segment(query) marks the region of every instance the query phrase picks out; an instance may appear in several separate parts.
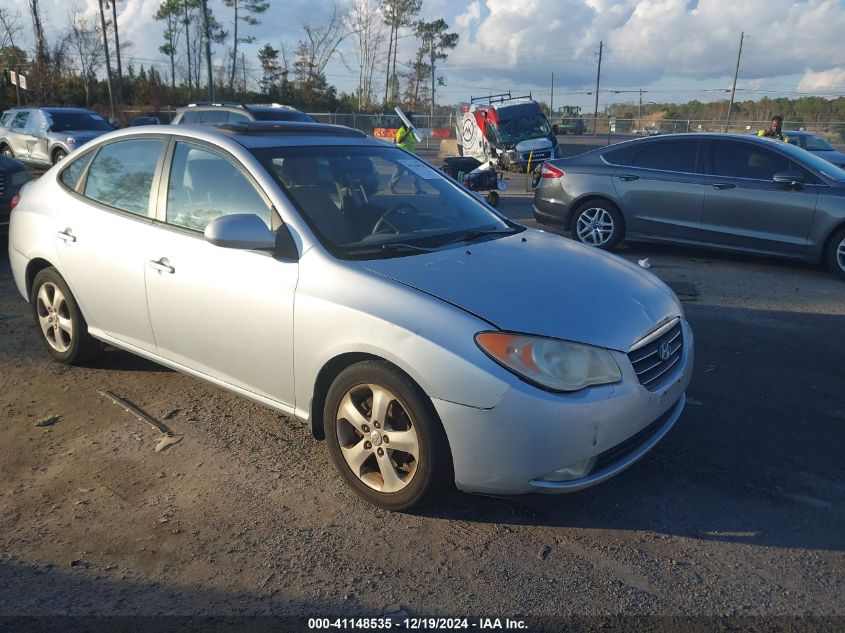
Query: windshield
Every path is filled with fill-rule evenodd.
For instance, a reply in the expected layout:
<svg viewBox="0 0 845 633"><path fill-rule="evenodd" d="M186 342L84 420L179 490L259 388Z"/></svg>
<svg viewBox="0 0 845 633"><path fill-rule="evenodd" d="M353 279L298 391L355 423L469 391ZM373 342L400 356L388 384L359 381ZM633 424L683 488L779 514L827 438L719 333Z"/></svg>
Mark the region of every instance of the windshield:
<svg viewBox="0 0 845 633"><path fill-rule="evenodd" d="M834 151L834 148L825 140L819 137L811 135L805 135L802 140L806 141L800 145L809 151Z"/></svg>
<svg viewBox="0 0 845 633"><path fill-rule="evenodd" d="M779 147L797 161L814 170L820 172L828 178L841 182L845 182L845 171L815 154L790 144L779 144Z"/></svg>
<svg viewBox="0 0 845 633"><path fill-rule="evenodd" d="M51 121L50 130L53 132L61 132L73 130L110 131L114 129L105 118L98 114L91 112L47 112L47 116Z"/></svg>
<svg viewBox="0 0 845 633"><path fill-rule="evenodd" d="M548 138L551 134L551 129L547 120L543 115L537 113L512 118L499 120L499 135L503 144L516 144L525 140L540 138Z"/></svg>
<svg viewBox="0 0 845 633"><path fill-rule="evenodd" d="M340 147L311 146L307 147L263 148L252 151L297 206L306 220L327 248L342 258L367 258L409 255L481 238L492 239L499 233L510 233L519 231L474 196L423 161L397 148L386 146L356 146Z"/></svg>

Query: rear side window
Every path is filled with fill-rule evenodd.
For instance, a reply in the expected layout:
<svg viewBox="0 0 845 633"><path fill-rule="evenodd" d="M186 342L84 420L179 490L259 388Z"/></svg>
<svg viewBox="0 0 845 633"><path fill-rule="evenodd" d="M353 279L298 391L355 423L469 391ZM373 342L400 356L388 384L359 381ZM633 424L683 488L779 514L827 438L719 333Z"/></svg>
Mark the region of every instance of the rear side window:
<svg viewBox="0 0 845 633"><path fill-rule="evenodd" d="M228 111L228 115L227 122L232 123L247 122L251 120L247 115L241 113Z"/></svg>
<svg viewBox="0 0 845 633"><path fill-rule="evenodd" d="M135 139L111 143L102 147L93 160L88 172L84 196L113 207L139 215L147 215L154 172L162 149L163 141L156 139Z"/></svg>
<svg viewBox="0 0 845 633"><path fill-rule="evenodd" d="M696 160L698 143L694 140L672 140L646 144L636 157L634 163L636 167L659 170L689 173L696 173Z"/></svg>
<svg viewBox="0 0 845 633"><path fill-rule="evenodd" d="M712 151L713 174L721 176L760 180L771 180L775 173L789 170L791 162L786 158L765 148L739 142L718 140L711 143Z"/></svg>
<svg viewBox="0 0 845 633"><path fill-rule="evenodd" d="M72 161L68 166L64 168L58 179L66 186L71 189L75 189L81 175L93 155L93 151L88 153Z"/></svg>
<svg viewBox="0 0 845 633"><path fill-rule="evenodd" d="M191 124L196 122L199 114L197 111L187 111L183 113L183 114L180 120L180 124Z"/></svg>
<svg viewBox="0 0 845 633"><path fill-rule="evenodd" d="M628 145L604 153L603 156L608 163L621 166L631 166L634 164L634 160L641 147L640 145Z"/></svg>
<svg viewBox="0 0 845 633"><path fill-rule="evenodd" d="M29 111L17 112L16 116L12 120L11 127L14 129L23 129L25 126L29 117Z"/></svg>
<svg viewBox="0 0 845 633"><path fill-rule="evenodd" d="M199 122L202 123L211 123L215 124L227 122L229 111L221 110L207 110L200 113Z"/></svg>

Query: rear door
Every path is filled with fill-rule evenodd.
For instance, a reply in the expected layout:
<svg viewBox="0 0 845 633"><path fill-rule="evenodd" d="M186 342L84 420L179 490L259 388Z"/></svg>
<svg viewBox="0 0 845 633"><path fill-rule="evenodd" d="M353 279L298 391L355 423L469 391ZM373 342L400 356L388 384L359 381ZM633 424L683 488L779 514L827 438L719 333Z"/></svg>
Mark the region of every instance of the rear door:
<svg viewBox="0 0 845 633"><path fill-rule="evenodd" d="M34 110L29 118L27 125L27 140L29 160L33 162L48 164L52 163L49 153L49 147L48 130L52 122L44 110Z"/></svg>
<svg viewBox="0 0 845 633"><path fill-rule="evenodd" d="M817 202L819 184L814 175L776 150L777 142L771 141L772 147L735 139L712 139L708 142L708 184L702 219L703 238L710 243L760 251L784 254L802 254L806 246ZM773 182L774 173L795 170L804 176L806 184L796 190Z"/></svg>
<svg viewBox="0 0 845 633"><path fill-rule="evenodd" d="M16 113L11 122L10 129L8 137L11 148L15 158L26 161L29 157L29 152L26 140L27 134L27 123L31 115L32 110L21 110Z"/></svg>
<svg viewBox="0 0 845 633"><path fill-rule="evenodd" d="M700 240L700 228L706 181L703 171L703 154L700 141L694 138L677 138L632 144L603 154L605 161L619 166L613 173L613 183L618 195L625 218L627 234L689 240Z"/></svg>

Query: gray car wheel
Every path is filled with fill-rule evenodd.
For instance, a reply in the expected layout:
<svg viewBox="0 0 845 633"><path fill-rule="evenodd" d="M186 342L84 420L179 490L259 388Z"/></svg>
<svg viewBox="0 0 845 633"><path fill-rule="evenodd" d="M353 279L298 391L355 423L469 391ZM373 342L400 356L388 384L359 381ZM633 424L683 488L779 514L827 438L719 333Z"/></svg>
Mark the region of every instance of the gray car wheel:
<svg viewBox="0 0 845 633"><path fill-rule="evenodd" d="M88 334L87 324L68 286L55 268L47 268L37 273L32 286L30 300L33 311L33 315L41 340L51 357L56 361L68 364L79 364L97 354L102 348L102 344Z"/></svg>
<svg viewBox="0 0 845 633"><path fill-rule="evenodd" d="M60 162L67 156L67 152L62 149L58 149L53 152L52 158L54 165Z"/></svg>
<svg viewBox="0 0 845 633"><path fill-rule="evenodd" d="M624 234L624 222L621 214L617 207L608 201L599 200L585 202L574 212L572 224L572 231L577 240L587 245L609 250L616 246L621 240Z"/></svg>
<svg viewBox="0 0 845 633"><path fill-rule="evenodd" d="M450 450L441 423L428 397L406 374L385 361L366 361L348 367L337 376L328 393L324 410L325 435L333 462L350 487L365 500L388 510L405 511L417 507L432 498L453 480Z"/></svg>
<svg viewBox="0 0 845 633"><path fill-rule="evenodd" d="M0 154L8 158L14 158L14 155L10 147L4 145L0 151Z"/></svg>
<svg viewBox="0 0 845 633"><path fill-rule="evenodd" d="M827 255L827 261L829 268L843 278L845 278L845 227L836 233L831 240Z"/></svg>

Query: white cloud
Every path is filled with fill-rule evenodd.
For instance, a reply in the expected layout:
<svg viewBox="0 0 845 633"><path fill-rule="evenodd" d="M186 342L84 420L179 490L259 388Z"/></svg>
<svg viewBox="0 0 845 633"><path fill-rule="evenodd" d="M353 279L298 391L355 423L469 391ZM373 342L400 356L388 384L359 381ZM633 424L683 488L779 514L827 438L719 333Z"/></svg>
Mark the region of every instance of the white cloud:
<svg viewBox="0 0 845 633"><path fill-rule="evenodd" d="M841 67L819 72L809 72L805 74L798 84L798 91L815 92L837 92L841 94L845 94L845 68Z"/></svg>

